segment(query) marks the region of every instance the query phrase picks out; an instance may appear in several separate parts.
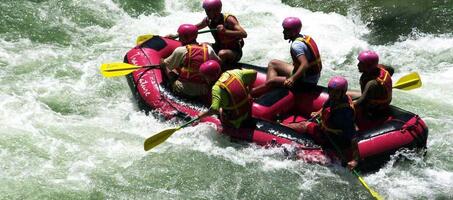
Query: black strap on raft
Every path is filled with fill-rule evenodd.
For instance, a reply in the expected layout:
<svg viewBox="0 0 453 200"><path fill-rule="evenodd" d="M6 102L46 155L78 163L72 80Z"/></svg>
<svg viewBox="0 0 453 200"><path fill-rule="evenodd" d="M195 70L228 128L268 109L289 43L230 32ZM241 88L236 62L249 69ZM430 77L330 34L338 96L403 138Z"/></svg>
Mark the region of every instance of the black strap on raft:
<svg viewBox="0 0 453 200"><path fill-rule="evenodd" d="M405 129L414 139L418 145L416 146L422 147L426 147L426 143L423 141L426 141L417 134L412 131L416 129L416 125L419 124L420 117L417 115L415 115L416 121L415 123L405 128Z"/></svg>

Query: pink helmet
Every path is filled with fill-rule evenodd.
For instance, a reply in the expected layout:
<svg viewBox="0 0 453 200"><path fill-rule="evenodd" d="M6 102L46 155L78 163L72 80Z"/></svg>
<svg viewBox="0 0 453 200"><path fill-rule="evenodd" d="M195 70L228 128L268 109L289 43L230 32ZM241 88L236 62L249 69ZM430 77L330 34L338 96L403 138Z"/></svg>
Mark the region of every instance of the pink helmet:
<svg viewBox="0 0 453 200"><path fill-rule="evenodd" d="M339 76L335 76L330 79L328 83L328 89L339 90L347 91L348 85L348 84L347 80L343 77Z"/></svg>
<svg viewBox="0 0 453 200"><path fill-rule="evenodd" d="M282 25L284 29L290 30L292 35L296 35L299 34L302 27L302 24L300 19L296 17L288 17L283 20Z"/></svg>
<svg viewBox="0 0 453 200"><path fill-rule="evenodd" d="M221 10L222 6L222 4L221 0L204 0L202 4L202 7L206 10Z"/></svg>
<svg viewBox="0 0 453 200"><path fill-rule="evenodd" d="M376 67L379 61L379 57L377 53L373 51L369 50L365 51L360 52L357 59L361 62L365 64L370 67Z"/></svg>
<svg viewBox="0 0 453 200"><path fill-rule="evenodd" d="M181 36L185 38L187 41L188 42L193 42L191 41L197 40L196 39L198 35L198 30L197 26L190 24L183 24L181 25L180 25L177 31L179 36L181 37Z"/></svg>
<svg viewBox="0 0 453 200"><path fill-rule="evenodd" d="M213 60L209 60L205 62L200 66L199 71L202 74L212 80L215 80L220 76L221 70L220 64L217 61Z"/></svg>

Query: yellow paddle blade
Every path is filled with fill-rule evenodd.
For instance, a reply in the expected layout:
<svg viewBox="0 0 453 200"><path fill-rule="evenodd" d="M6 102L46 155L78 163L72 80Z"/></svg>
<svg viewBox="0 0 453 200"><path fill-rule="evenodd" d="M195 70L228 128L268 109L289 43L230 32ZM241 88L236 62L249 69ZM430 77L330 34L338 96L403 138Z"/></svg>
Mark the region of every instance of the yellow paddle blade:
<svg viewBox="0 0 453 200"><path fill-rule="evenodd" d="M100 68L101 74L106 77L124 76L134 71L139 68L141 68L141 66L137 66L126 63L109 63L105 64L102 64Z"/></svg>
<svg viewBox="0 0 453 200"><path fill-rule="evenodd" d="M147 34L145 35L141 35L138 37L137 37L136 41L136 45L139 45L148 40L152 38L154 36L151 34Z"/></svg>
<svg viewBox="0 0 453 200"><path fill-rule="evenodd" d="M144 150L147 151L162 143L166 140L174 133L182 127L179 127L175 128L167 129L157 134L156 134L145 140L144 145Z"/></svg>
<svg viewBox="0 0 453 200"><path fill-rule="evenodd" d="M160 144L169 138L172 134L178 130L187 126L200 119L200 117L196 117L180 126L176 128L167 129L157 134L156 134L149 138L145 140L144 145L144 150L147 151L152 148Z"/></svg>
<svg viewBox="0 0 453 200"><path fill-rule="evenodd" d="M422 85L422 83L418 73L417 72L413 72L400 78L393 87L394 88L405 90L410 90L421 87Z"/></svg>
<svg viewBox="0 0 453 200"><path fill-rule="evenodd" d="M358 178L361 183L368 191L376 200L383 200L384 198L377 193L377 192L373 190L369 187L361 176L360 177L356 171L354 171L354 173Z"/></svg>

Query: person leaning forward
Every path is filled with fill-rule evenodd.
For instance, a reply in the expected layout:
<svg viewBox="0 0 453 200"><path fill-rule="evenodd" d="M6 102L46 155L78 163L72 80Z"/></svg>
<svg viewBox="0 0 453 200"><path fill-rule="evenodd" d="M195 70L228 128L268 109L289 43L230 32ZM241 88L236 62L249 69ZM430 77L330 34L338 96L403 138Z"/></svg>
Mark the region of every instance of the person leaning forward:
<svg viewBox="0 0 453 200"><path fill-rule="evenodd" d="M220 61L220 59L216 54L210 45L206 43L200 44L196 41L198 34L198 30L196 26L191 24L182 24L178 29L179 39L184 46L178 47L174 50L170 56L161 60L161 65L165 67L165 72L171 83L173 91L178 94L186 97L193 98L207 95L209 93L211 85L200 73L199 69L201 64L209 60Z"/></svg>
<svg viewBox="0 0 453 200"><path fill-rule="evenodd" d="M246 127L251 124L251 111L252 103L249 91L256 79L257 72L255 70L247 69L235 69L233 70L229 70L223 73L212 88L212 102L208 111L199 113L198 116L200 118L214 114L220 114L221 121L224 128L231 128L235 129L237 128Z"/></svg>
<svg viewBox="0 0 453 200"><path fill-rule="evenodd" d="M355 112L352 100L346 93L348 84L346 79L340 76L331 78L328 84L328 88L329 98L323 105L320 111L312 113L312 118L314 119L296 123L284 124L302 134L308 134L312 136L317 143L340 148L337 150L341 157L345 156L343 161L346 162L350 169L354 168L358 165L359 157L357 149L357 134L355 122ZM348 150L349 154L343 155L343 150ZM313 120L317 118L319 120Z"/></svg>

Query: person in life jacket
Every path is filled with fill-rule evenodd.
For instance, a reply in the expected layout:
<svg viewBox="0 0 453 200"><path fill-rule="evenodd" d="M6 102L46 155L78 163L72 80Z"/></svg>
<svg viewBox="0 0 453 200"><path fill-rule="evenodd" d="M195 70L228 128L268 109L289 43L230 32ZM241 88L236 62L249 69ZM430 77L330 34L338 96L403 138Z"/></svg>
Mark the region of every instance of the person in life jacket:
<svg viewBox="0 0 453 200"><path fill-rule="evenodd" d="M172 88L175 93L190 98L194 98L210 94L209 93L210 89L212 83L207 82L205 78L202 77L199 70L201 64L209 60L221 61L220 59L216 54L211 46L206 43L199 44L196 40L198 34L198 30L196 26L191 24L182 24L178 29L179 39L184 46L178 47L174 50L170 56L161 60L161 66L166 68L165 69L166 74L172 84Z"/></svg>
<svg viewBox="0 0 453 200"><path fill-rule="evenodd" d="M365 116L369 118L377 118L384 117L387 112L392 99L392 80L391 76L393 73L393 68L379 64L379 57L377 53L373 51L368 50L360 52L360 53L357 59L359 60L358 66L358 70L362 73L360 80L361 93L358 94L350 93L353 97L358 99L354 101L355 107Z"/></svg>
<svg viewBox="0 0 453 200"><path fill-rule="evenodd" d="M200 118L214 114L219 114L224 128L232 128L234 129L244 127L248 127L252 125L251 112L252 103L249 91L256 79L257 72L255 70L247 69L235 69L233 70L229 70L223 73L212 88L212 102L208 111L199 113L198 116Z"/></svg>
<svg viewBox="0 0 453 200"><path fill-rule="evenodd" d="M224 71L230 68L240 60L242 56L242 48L244 44L243 38L247 38L247 33L241 26L235 16L227 13L222 13L222 4L221 0L203 0L202 6L204 9L207 16L200 22L196 25L200 30L206 27L217 30L211 33L214 38L216 42L212 45L214 49L221 59L223 63Z"/></svg>
<svg viewBox="0 0 453 200"><path fill-rule="evenodd" d="M259 90L268 90L269 88L282 87L286 87L291 88L295 91L305 91L311 89L316 86L320 77L322 66L320 55L317 45L311 36L299 34L303 25L298 17L288 17L282 22L284 39L291 42L290 52L292 60L292 63L288 63L284 61L275 59L270 61L268 65L267 76L267 80L265 85L254 89L253 93L260 93Z"/></svg>
<svg viewBox="0 0 453 200"><path fill-rule="evenodd" d="M339 147L340 151L348 150L352 153L344 155L349 168L353 168L357 166L358 159L357 144L356 140L357 134L355 122L355 112L352 100L346 93L348 85L347 79L338 76L330 79L328 86L328 91L329 97L320 110L312 113L311 119L296 123L287 124L287 126L301 133L311 135L317 143L328 145L335 145ZM336 144L330 144L330 139L335 143ZM344 152L338 152L342 154Z"/></svg>

